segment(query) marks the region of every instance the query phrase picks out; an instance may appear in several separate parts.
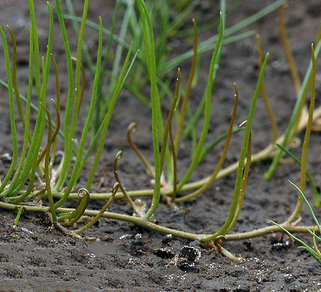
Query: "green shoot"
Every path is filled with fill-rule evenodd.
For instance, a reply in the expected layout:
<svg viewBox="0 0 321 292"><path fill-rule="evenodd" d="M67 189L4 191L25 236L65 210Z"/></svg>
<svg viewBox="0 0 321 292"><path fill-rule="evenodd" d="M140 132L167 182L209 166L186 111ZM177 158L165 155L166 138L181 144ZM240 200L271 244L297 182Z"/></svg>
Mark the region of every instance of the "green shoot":
<svg viewBox="0 0 321 292"><path fill-rule="evenodd" d="M92 166L91 171L88 178L86 187L90 190L95 173L97 169L98 165L104 146L110 121L117 101L128 75L129 74L136 59L138 51L134 56L130 65L128 66L133 44L132 43L125 60L123 67L118 80L116 86L114 93L110 101L109 108L106 113L100 128L98 130L84 158L78 173L77 180L87 160L92 149L96 144L96 138L97 140L100 133L101 133L100 141L98 147L93 165Z"/></svg>
<svg viewBox="0 0 321 292"><path fill-rule="evenodd" d="M51 116L49 111L45 106L41 104L46 112L48 119L48 132L47 143L44 154L45 153L46 154L45 159L45 174L46 190L49 202L50 208L50 213L51 213L54 226L57 227L57 223L56 214L54 206L54 203L52 195L51 186L51 179L49 170L50 166L51 146L54 140L54 138L52 141L52 129ZM59 111L58 110L57 106L53 100L52 101L56 107L57 112Z"/></svg>
<svg viewBox="0 0 321 292"><path fill-rule="evenodd" d="M65 146L64 155L64 159L62 160L61 171L59 178L56 184L56 189L61 190L67 178L69 172L69 168L72 157L72 138L70 134L70 121L72 106L74 90L74 81L71 52L68 39L61 8L59 0L56 0L56 7L62 36L66 55L67 66L68 78L68 90L66 106L64 124L64 142Z"/></svg>
<svg viewBox="0 0 321 292"><path fill-rule="evenodd" d="M316 65L315 56L314 46L315 45L311 44L311 57L312 61L311 80L311 95L310 102L309 115L308 122L306 128L305 135L302 147L301 163L300 182L300 191L304 192L306 184L307 159L308 148L310 137L313 118L314 107L315 103L315 69ZM303 202L303 198L299 194L297 201L296 207L291 215L286 222L293 222L298 216L302 206Z"/></svg>
<svg viewBox="0 0 321 292"><path fill-rule="evenodd" d="M307 170L306 173L306 175L308 179L314 194L315 204L316 208L319 208L320 206L320 202L319 193L317 189L317 187L312 177L311 173ZM299 158L297 157L292 153L291 152L280 145L278 144L276 144L280 149L288 155L300 166L301 166L301 162Z"/></svg>
<svg viewBox="0 0 321 292"><path fill-rule="evenodd" d="M220 136L215 140L211 143L205 147L200 156L199 162L198 162L199 164L203 162L206 157L214 148L228 137L228 133L226 133ZM240 127L232 131L231 135L233 135L245 130L245 127Z"/></svg>
<svg viewBox="0 0 321 292"><path fill-rule="evenodd" d="M291 185L293 185L297 190L302 197L302 198L305 202L307 205L312 216L317 227L319 231L320 234L321 232L321 227L315 215L311 206L306 197L300 188L295 185L295 184L290 181L289 181Z"/></svg>
<svg viewBox="0 0 321 292"><path fill-rule="evenodd" d="M317 261L321 266L321 255L320 251L317 247L315 241L315 237L312 238L314 238L315 250L312 248L302 240L297 237L291 233L285 228L279 224L271 220L269 221L274 224L284 231L286 233L292 238L302 244L302 248L307 250Z"/></svg>
<svg viewBox="0 0 321 292"><path fill-rule="evenodd" d="M69 183L64 193L64 196L55 204L55 208L57 208L63 204L67 200L69 195L71 191L74 187L79 174L79 167L81 166L85 144L94 112L95 102L96 102L98 86L100 71L101 62L102 46L102 22L100 17L100 23L99 40L97 56L96 72L93 86L92 95L91 101L87 118L83 130L78 149L78 152L76 157L76 161L73 169ZM76 107L78 111L78 103L75 103L74 107ZM76 119L72 122L76 123ZM75 116L78 114L74 112Z"/></svg>
<svg viewBox="0 0 321 292"><path fill-rule="evenodd" d="M246 188L247 181L249 174L251 162L252 149L251 148L252 141L251 140L251 131L250 134L247 148L246 165L245 163L244 173L242 179L241 185L239 198L237 204L237 206L233 220L227 230L226 233L228 233L232 228L235 224L238 218L243 204Z"/></svg>
<svg viewBox="0 0 321 292"><path fill-rule="evenodd" d="M210 65L209 72L207 87L206 92L206 97L204 113L204 122L202 131L201 136L199 140L190 165L184 177L180 182L177 187L178 191L181 189L188 180L192 174L197 164L207 136L209 125L210 120L211 104L211 100L214 77L215 66L219 60L220 51L222 50L221 46L223 37L223 17L221 12L220 16L220 20L219 35L212 57Z"/></svg>
<svg viewBox="0 0 321 292"><path fill-rule="evenodd" d="M24 207L22 206L20 206L13 226L16 227L17 227L22 213L24 211Z"/></svg>
<svg viewBox="0 0 321 292"><path fill-rule="evenodd" d="M262 84L261 89L261 93L264 105L267 113L270 120L272 131L272 137L271 144L275 144L276 141L278 136L278 128L275 116L268 100L268 99L265 86L265 81L264 78ZM258 55L259 71L260 71L262 66L263 60L262 46L261 44L260 35L258 34L256 35L258 51Z"/></svg>
<svg viewBox="0 0 321 292"><path fill-rule="evenodd" d="M284 139L282 144L281 144L284 149L287 145L292 135L296 119L301 114L300 110L305 103L307 95L312 74L312 60L305 75L305 76L300 92L299 96L295 104L289 123L286 131L284 135ZM280 159L282 155L282 150L279 150L277 154L275 155L271 165L267 172L265 173L265 177L267 180L271 179L276 169ZM316 47L315 52L314 58L316 59L320 51L321 47L321 42L319 42Z"/></svg>
<svg viewBox="0 0 321 292"><path fill-rule="evenodd" d="M47 2L50 19L49 33L46 57L46 62L42 59L43 74L42 83L41 85L40 78L39 47L38 38L35 20L35 14L33 1L29 0L29 5L31 21L31 36L33 39L35 71L35 75L38 98L40 104L46 105L46 91L48 80L50 66L50 62L53 38L53 14L49 4ZM36 165L37 158L45 128L45 109L40 105L32 140L30 144L30 148L23 167L19 176L19 181L13 187L12 193L14 194L20 191L23 187L30 174L30 183L27 191L20 198L15 200L16 203L26 198L33 188L33 183L35 175Z"/></svg>
<svg viewBox="0 0 321 292"><path fill-rule="evenodd" d="M116 20L118 13L119 5L120 1L116 1L112 21L112 25L109 36L104 58L102 63L101 76L98 89L98 97L96 107L96 115L94 123L94 131L97 131L99 128L99 124L102 124L101 117L103 113L101 113L101 107L102 107L105 100L104 101L103 83L105 76L107 73L107 68L108 62L110 58L110 54L112 43L113 38L116 24Z"/></svg>
<svg viewBox="0 0 321 292"><path fill-rule="evenodd" d="M179 147L179 144L183 130L183 128L185 120L186 110L189 98L193 80L194 80L195 71L196 67L197 55L197 41L198 43L197 36L197 27L195 19L193 19L194 37L194 42L193 40L194 48L194 52L192 61L192 65L190 71L190 73L184 97L182 101L179 120L176 132L175 143L175 147L178 151Z"/></svg>
<svg viewBox="0 0 321 292"><path fill-rule="evenodd" d="M291 47L288 40L285 26L284 17L284 13L285 9L289 5L285 4L280 7L278 16L280 32L281 39L287 59L289 66L293 82L296 95L299 96L301 88L301 84L296 65L292 52Z"/></svg>
<svg viewBox="0 0 321 292"><path fill-rule="evenodd" d="M156 81L156 67L155 56L154 39L152 26L148 11L143 0L138 0L137 3L140 12L145 46L146 60L148 67L149 76L151 84L152 115L152 133L154 153L155 177L155 182L154 193L151 207L146 214L147 219L151 217L154 213L159 203L160 197L160 185L161 169L159 147L159 140L158 136L161 131L159 123L160 123L160 105L159 94Z"/></svg>
<svg viewBox="0 0 321 292"><path fill-rule="evenodd" d="M17 135L15 121L13 89L12 79L10 69L10 65L8 47L7 41L3 30L1 26L0 27L0 32L2 39L4 47L4 52L6 67L6 71L8 83L9 93L9 101L10 119L10 123L12 135L12 139L13 151L11 164L9 169L6 175L1 184L0 189L0 193L2 192L7 185L15 169L17 161L18 153L18 148Z"/></svg>
<svg viewBox="0 0 321 292"><path fill-rule="evenodd" d="M79 109L80 99L80 94L81 90L80 83L81 64L82 48L84 35L87 15L88 10L89 0L85 0L84 3L82 20L78 39L78 42L76 58L75 81L75 87L74 98L73 103L74 101L73 110L71 124L71 128L70 132L71 138L73 138L76 130ZM99 77L100 71L100 65L101 59L100 61L101 56L98 55L97 57L99 57L99 61L97 61L97 67L96 71L95 78L100 78ZM99 41L100 40L102 39L102 35L101 28L102 24L100 19ZM97 70L99 74L98 77L97 77ZM101 51L100 54L101 55Z"/></svg>
<svg viewBox="0 0 321 292"><path fill-rule="evenodd" d="M26 111L25 115L24 132L23 146L22 151L20 156L20 160L18 166L12 179L10 185L6 190L1 196L5 196L11 192L16 184L18 179L19 179L20 173L23 167L25 158L27 153L29 140L30 120L30 113L32 104L31 101L32 92L33 78L33 66L29 66L29 70L28 91L28 97L26 101ZM33 64L33 38L31 34L30 33L29 60L29 64ZM13 78L17 78L14 75L13 76Z"/></svg>
<svg viewBox="0 0 321 292"><path fill-rule="evenodd" d="M206 242L213 241L217 236L224 235L231 229L235 222L237 218L238 212L242 203L242 190L244 178L248 177L247 176L247 170L244 171L245 167L246 153L250 153L250 147L251 127L255 110L256 104L260 90L269 54L267 53L260 72L257 86L255 91L253 97L250 110L248 117L246 121L246 129L244 134L244 138L239 160L239 163L237 171L237 176L235 186L234 193L229 215L226 221L220 230L208 237L203 238L202 241Z"/></svg>
<svg viewBox="0 0 321 292"><path fill-rule="evenodd" d="M90 56L88 49L88 48L85 42L82 42L82 48L83 54L89 69L91 75L94 79L95 72L95 68ZM66 0L65 3L66 3L66 7L68 11L69 15L75 17L75 15L72 3L70 0ZM72 22L72 27L77 38L79 39L80 33L81 35L81 30L83 27L80 28L80 32L79 30L76 22ZM80 19L81 27L85 22L86 26L87 24L86 16L85 16L85 20L84 17L78 18ZM99 24L98 27L97 31L99 31ZM86 14L83 14L83 16L85 15L88 13L86 11Z"/></svg>
<svg viewBox="0 0 321 292"><path fill-rule="evenodd" d="M16 97L16 101L18 109L19 116L22 123L25 128L25 119L23 111L21 99L17 81L17 50L16 41L13 33L10 27L8 25L7 27L11 36L12 43L13 47L12 58L12 80L14 91ZM29 135L29 141L31 141L31 137Z"/></svg>
<svg viewBox="0 0 321 292"><path fill-rule="evenodd" d="M314 249L297 237L295 236L284 227L272 221L269 221L274 224L280 228L285 232L292 238L302 244L302 248L306 250L317 260L320 265L321 263L321 253L317 245L317 240L321 242L321 237L317 236L316 233L315 229L312 230L314 231L308 230L313 237ZM300 188L293 183L293 182L289 181L291 185L292 185L296 188L300 195L307 205L315 223L319 233L321 233L321 227L319 222L315 215L313 210L309 202L304 194Z"/></svg>
<svg viewBox="0 0 321 292"><path fill-rule="evenodd" d="M197 190L188 195L182 197L176 200L176 202L182 202L188 200L197 196L204 192L215 180L225 160L229 146L232 134L232 131L234 124L236 116L238 101L239 97L237 88L236 84L234 84L235 92L235 101L232 115L228 131L226 136L226 140L223 151L218 163L209 180L201 187Z"/></svg>
<svg viewBox="0 0 321 292"><path fill-rule="evenodd" d="M179 95L180 81L181 80L180 73L180 68L178 68L177 77L177 81L176 85L174 98L166 121L163 137L161 153L160 154L160 163L161 171L163 168L164 160L167 143L168 136L171 128L172 120L178 99Z"/></svg>

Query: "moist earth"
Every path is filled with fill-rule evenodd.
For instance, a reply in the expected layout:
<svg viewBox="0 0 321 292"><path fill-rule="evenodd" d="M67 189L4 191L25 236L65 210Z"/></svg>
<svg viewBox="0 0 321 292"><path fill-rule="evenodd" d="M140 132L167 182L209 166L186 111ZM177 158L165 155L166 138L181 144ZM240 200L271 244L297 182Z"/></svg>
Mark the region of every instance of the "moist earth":
<svg viewBox="0 0 321 292"><path fill-rule="evenodd" d="M0 209L0 291L321 291L320 265L305 251L287 237L277 234L240 241L224 243L224 247L236 256L241 256L245 259L239 264L198 243L164 235L124 222L106 219L102 219L85 234L100 239L94 243L73 239L53 229L47 217L41 214L23 213L17 228L12 228L16 213ZM110 131L94 184L93 192L108 192L114 182L112 171L113 156L121 149L125 154L119 162L119 172L127 189L143 189L152 187L151 181L142 165L126 142L126 128L132 122L138 123L138 131L134 137L136 144L152 162L151 119L149 109L125 90L118 102L110 127ZM233 82L237 83L240 96L237 124L246 119L258 76L256 39L252 37L224 47L221 66L213 94L212 118L209 139L213 139L226 132L233 105ZM270 160L252 164L243 209L232 232L250 231L270 224L268 220L283 222L294 208L297 194L287 181L299 182L299 167L293 163L281 164L270 181L265 181L263 176L270 164ZM162 203L155 215L158 224L193 233L214 233L224 222L228 213L233 192L235 177L235 172L215 183L199 197L172 209ZM285 130L295 102L295 93L285 55L282 49L277 21L277 12L273 12L249 27L261 34L263 50L271 53L265 76L267 92L281 132ZM300 76L302 81L310 60L310 45L317 37L321 13L318 1L291 0L284 14L289 37ZM21 93L26 95L28 82L29 27L30 23L27 1L0 1L0 24L4 27L9 24L16 36L18 48L18 79ZM254 118L253 133L253 153L257 152L270 143L271 135L270 124L262 102L259 100ZM8 111L7 90L1 87L0 113L1 129L0 154L11 153L11 135ZM313 175L317 186L321 185L320 131L312 133L308 156L308 168ZM55 38L53 51L60 69L61 95L66 96L68 81L62 41L59 32L58 22L55 16ZM105 27L110 27L113 1L90 1L88 18L96 23L100 14ZM227 20L228 27L259 11L271 2L247 0ZM191 94L191 106L197 106L206 84L211 53L207 53L202 56L198 84ZM35 0L40 46L44 55L48 25L47 8L44 1ZM196 18L200 27L218 15L218 5L212 5L211 1L203 1L190 16ZM193 180L202 178L210 174L218 160L221 146L198 167ZM233 137L225 166L237 161L242 133ZM179 154L179 170L187 169L189 162L190 141L186 140ZM110 211L131 214L131 209L125 201L119 200L111 204ZM88 28L85 35L90 51L95 52L97 44L97 32ZM173 42L173 56L178 55L190 47L183 42ZM316 104L320 106L321 78L319 66L316 76ZM305 205L302 211L302 224L311 225L313 221ZM186 62L181 65L184 86L188 77L190 63ZM0 176L4 176L10 164L4 158L0 162ZM199 33L201 39L205 39L217 32L215 27L208 31ZM6 80L3 56L0 60L0 78ZM89 166L84 172L77 186L82 187L90 170ZM55 95L55 81L48 83L48 95ZM89 104L91 85L88 77L87 92L84 103ZM105 202L92 201L90 208L100 209ZM81 1L74 1L76 14L81 15ZM76 42L75 37L70 37L72 50L75 55ZM83 106L80 124L84 123L87 106ZM66 21L69 36L73 36L70 22ZM298 235L311 244L311 236ZM312 192L308 185L307 195L312 203ZM300 155L300 149L294 149L295 154ZM316 216L320 218L320 210L316 210ZM168 109L168 104L164 103L164 110ZM149 205L151 200L143 198Z"/></svg>

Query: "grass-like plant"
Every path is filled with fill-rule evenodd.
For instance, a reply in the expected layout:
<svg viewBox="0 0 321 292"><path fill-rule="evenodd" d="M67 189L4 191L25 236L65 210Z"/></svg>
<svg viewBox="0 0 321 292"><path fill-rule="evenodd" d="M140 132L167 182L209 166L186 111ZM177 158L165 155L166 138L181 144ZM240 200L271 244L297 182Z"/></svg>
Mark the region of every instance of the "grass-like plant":
<svg viewBox="0 0 321 292"><path fill-rule="evenodd" d="M303 145L301 161L300 161L294 156L286 150L280 146L281 150L285 151L287 153L297 161L301 167L300 188L290 181L289 180L290 184L294 186L299 193L296 207L292 214L287 221L283 226L271 221L274 224L279 227L283 230L291 237L303 245L301 248L306 249L321 265L321 254L318 248L317 244L317 240L320 241L321 239L316 233L317 232L321 233L321 230L319 222L315 215L311 206L304 194L303 191L305 188L306 180L306 176L308 176L311 183L311 177L309 173L306 168L307 151L311 129L312 123L312 118L315 100L315 65L314 47L312 44L311 48L312 54L312 63L311 86L311 96L310 105L309 122L308 122L304 140ZM316 225L315 229L311 230L307 230L312 234L313 238L314 249L312 248L303 241L297 237L292 234L286 227L287 223L293 223L298 216L302 206L304 200L307 205ZM314 190L316 202L316 206L319 207L319 198ZM312 181L313 190L316 187L312 179Z"/></svg>
<svg viewBox="0 0 321 292"><path fill-rule="evenodd" d="M145 95L143 90L146 86L149 80L148 74L149 66L144 57L145 53L145 48L142 43L143 28L140 24L140 18L139 9L135 9L135 1L117 1L115 3L112 25L110 30L104 28L103 33L109 37L104 57L99 86L93 132L97 131L101 122L103 114L108 110L109 101L115 86L121 62L122 55L128 51L129 47L128 38L134 42L133 53L139 49L143 52L137 56L137 61L134 65L136 74L130 75L125 85L128 90L148 107L152 107L151 100ZM190 14L198 5L199 1L181 4L177 1L167 0L157 0L146 3L146 7L152 23L158 32L154 40L155 46L156 80L161 100L168 95L172 101L173 95L169 87L172 81L172 72L195 55L194 51L196 48L198 55L211 51L217 40L218 34L202 42L196 47L175 57L171 57L173 48L169 41L183 37L192 39L196 29L192 28L183 29L183 25L187 22ZM254 15L235 25L224 30L223 44L232 43L254 35L255 31L251 30L240 33L240 31L270 13L284 4L285 0L279 0L271 4ZM189 126L185 129L184 134L191 136L193 130L203 114L206 99L205 95L195 115L188 114ZM64 17L71 20L75 35L79 35L79 24L83 19L75 15L72 0L65 0L67 11ZM83 45L84 58L92 78L94 78L95 68L85 41ZM225 11L226 16L234 13L239 4L232 5L226 9L225 1L221 1L221 11ZM200 62L198 57L194 65L194 77L190 86L194 86L197 81ZM215 17L212 23L201 26L202 31L211 29L219 23L219 17ZM117 44L113 54L112 69L108 71L107 66L112 50L112 43ZM123 15L120 25L119 34L116 35L116 17L119 13ZM99 25L86 20L87 25L98 31ZM103 81L109 78L109 84L107 91L103 92ZM175 18L171 17L170 12L174 9L176 14Z"/></svg>
<svg viewBox="0 0 321 292"><path fill-rule="evenodd" d="M184 91L181 87L180 80L183 73L178 68L176 89L169 101L162 99L159 87L158 67L153 26L149 11L143 0L137 0L135 4L139 12L146 68L151 91L150 98L152 117L151 143L153 147L154 161L150 164L135 144L131 135L138 129L134 123L128 127L127 140L144 164L154 180L154 188L149 190L127 191L121 180L118 164L123 152L118 152L115 158L113 167L115 182L110 193L96 194L91 192L92 184L105 143L109 125L118 98L121 92L138 56L138 51L132 55L134 44L130 45L121 69L111 90L106 112L102 112L102 121L86 149L92 125L102 80L103 28L101 18L99 22L97 60L94 67L92 93L85 123L78 143L74 143L79 119L79 110L82 104L84 76L81 62L84 45L85 29L89 0L85 0L78 38L78 45L75 59L72 55L59 0L54 1L65 50L68 76L68 88L63 126L60 130L60 113L61 103L59 79L59 73L52 49L53 37L53 13L49 2L48 7L50 23L46 58L40 56L34 5L32 0L28 0L31 20L29 64L29 83L24 113L16 75L16 45L13 32L9 29L13 45L12 70L10 70L9 50L5 33L0 26L0 31L4 47L13 149L11 164L0 186L0 208L17 210L18 214L15 225L17 225L22 211L46 212L55 227L68 235L81 239L80 235L102 217L126 221L163 233L201 242L215 248L221 253L234 260L240 261L221 246L224 241L245 239L264 235L274 232L283 232L283 227L289 232L315 232L316 226L297 226L293 224L301 210L303 199L299 194L296 207L288 219L280 227L275 225L239 234L232 234L231 231L237 220L245 197L246 185L251 163L271 158L278 142L285 149L288 143L286 134L277 138L275 133L270 145L257 154L252 154L251 143L252 137L251 128L257 102L261 91L267 110L269 106L264 92L264 74L268 59L268 53L264 59L259 40L259 76L248 114L241 126L244 136L238 162L222 169L228 151L235 122L238 100L238 90L235 83L235 101L227 133L209 145L206 144L210 124L213 87L227 34L225 26L226 9L225 1L221 0L221 12L219 16L219 27L209 68L208 81L201 104L199 117L203 117L202 131L198 137L195 132L196 123L186 123L189 109L188 102L196 69L197 56L200 49L197 40L197 24L193 21L194 43L192 63L188 82ZM171 206L200 195L217 179L236 170L236 181L229 212L225 221L221 228L211 234L195 234L169 228L154 223L152 219L159 205L162 196ZM297 131L306 127L306 133L302 149L300 190L304 191L306 175L306 159L312 121L321 115L320 109L314 110L315 88L315 59L321 49L321 43L317 42L316 51L312 45L312 60L302 87L291 126L288 135L293 136ZM215 145L226 140L220 159L210 175L204 179L196 182L189 182L191 176L199 164ZM192 150L190 164L182 179L178 180L177 171L179 162L177 158L184 131L192 126ZM125 198L135 212L132 216L106 211L115 198ZM14 95L24 130L23 148L19 156L15 118L15 108ZM90 155L95 155L85 186L74 193L75 186ZM56 119L54 123L46 92L48 82L56 82L56 100L51 100ZM108 200L101 210L89 210L88 205L90 199ZM301 109L308 92L311 83L311 97L309 113L305 114ZM63 147L64 155L58 167L54 167L57 147ZM136 197L152 196L151 205L145 211L146 203L132 200ZM33 79L35 79L38 102L37 107L30 102L33 89ZM161 102L171 102L171 107L164 122ZM37 119L33 129L30 123L30 112L32 107L37 109ZM79 199L76 208L64 208L65 201ZM52 64L55 71L55 81L49 80L49 70ZM176 115L177 125L174 131L172 120ZM47 145L40 151L42 141ZM59 145L59 134L62 138L62 146ZM168 171L163 176L165 164ZM269 113L272 126L273 114ZM73 70L73 60L77 64ZM278 5L284 1L277 1ZM180 91L184 92L181 98ZM76 158L72 161L73 154Z"/></svg>
<svg viewBox="0 0 321 292"><path fill-rule="evenodd" d="M321 253L318 247L317 241L321 241L321 237L316 234L317 231L320 235L321 233L321 229L320 224L317 218L316 217L314 212L309 202L303 193L300 189L300 188L290 181L289 181L297 190L300 194L304 200L308 207L312 217L316 225L316 228L312 231L308 229L309 233L312 235L314 248L311 247L306 243L299 238L295 236L282 226L272 221L271 222L282 229L285 232L292 238L298 242L303 246L298 247L306 250L317 260L320 265L321 263Z"/></svg>

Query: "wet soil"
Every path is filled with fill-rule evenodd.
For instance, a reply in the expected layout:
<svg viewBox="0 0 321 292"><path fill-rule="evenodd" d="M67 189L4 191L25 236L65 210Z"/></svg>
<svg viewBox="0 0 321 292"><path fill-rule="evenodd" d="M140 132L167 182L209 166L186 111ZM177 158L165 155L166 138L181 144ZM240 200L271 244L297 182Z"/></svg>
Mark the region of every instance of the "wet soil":
<svg viewBox="0 0 321 292"><path fill-rule="evenodd" d="M41 214L24 213L18 227L12 228L16 213L0 210L0 291L321 291L320 265L303 250L297 248L298 244L278 234L236 242L227 242L223 246L237 256L243 256L244 262L237 264L198 243L163 235L125 222L103 219L86 234L100 239L94 242L75 240L52 229L48 218ZM139 130L134 140L152 162L150 113L144 105L125 90L118 103L110 128L110 132L92 191L103 192L109 191L114 181L112 174L112 160L117 151L124 150L124 158L119 162L120 173L127 189L151 188L150 178L125 141L126 129L130 122L137 122ZM213 95L212 119L209 139L213 139L226 131L233 104L233 82L237 83L240 94L237 124L246 119L258 75L256 44L255 37L225 46L220 70ZM296 202L296 193L286 180L299 181L299 168L294 164L281 164L270 182L265 181L263 175L270 165L270 161L252 164L244 205L239 218L232 232L244 232L266 226L271 219L282 223L291 212ZM234 186L235 174L215 182L203 195L172 210L161 204L154 217L160 225L196 233L214 233L223 223L228 213ZM282 49L277 22L277 13L274 12L250 27L261 33L263 49L271 53L266 74L267 91L281 131L285 129L295 102L295 94L285 56ZM292 0L286 12L286 25L301 79L302 81L310 59L310 44L316 40L321 14L318 1L306 1ZM4 27L9 23L16 36L18 47L18 78L21 93L26 95L28 80L29 22L27 1L0 1L0 24ZM253 151L257 152L270 143L270 127L262 102L258 101L253 128ZM0 154L12 153L7 98L7 91L1 87L0 114L1 130ZM320 133L313 131L309 148L308 167L315 179L317 186L321 185ZM227 20L227 27L237 23L268 5L270 1L247 0ZM60 70L61 92L64 97L67 91L67 79L65 62L59 28L56 23L54 51ZM90 2L89 19L96 21L101 14L106 28L110 24L113 2L100 0ZM44 1L36 0L36 6L40 45L44 53L48 24L47 9ZM203 55L198 87L193 90L191 98L193 106L197 104L206 84L210 53ZM220 148L198 168L193 178L198 179L210 174L219 156ZM242 134L234 136L226 165L237 161ZM200 23L205 23L213 19L217 11L211 6L210 1L203 1ZM189 164L189 140L180 151L179 169L184 170ZM120 200L113 203L109 210L126 214L132 213L126 202ZM97 33L87 28L85 37L94 53L97 43ZM302 211L302 224L310 225L314 223L305 206ZM317 74L317 105L320 105L321 77L319 68ZM5 160L0 160L0 173L2 178L9 166ZM0 58L0 77L6 80L3 58ZM189 64L182 64L183 79L187 79ZM56 91L54 81L48 84L48 96ZM91 83L88 79L88 94L84 102L89 104ZM91 208L100 208L104 202L92 202ZM75 52L76 42L71 36L71 49ZM76 14L81 15L81 5L76 5ZM98 188L100 178L107 175L103 184ZM312 193L309 186L306 194L312 201ZM301 235L303 239L311 244L311 237ZM213 33L207 32L199 37L205 39ZM181 53L181 47L173 50L173 55ZM86 176L87 168L79 183L80 187ZM68 34L72 35L70 24L67 20ZM320 218L320 210L316 210L316 215ZM300 156L298 148L295 153Z"/></svg>

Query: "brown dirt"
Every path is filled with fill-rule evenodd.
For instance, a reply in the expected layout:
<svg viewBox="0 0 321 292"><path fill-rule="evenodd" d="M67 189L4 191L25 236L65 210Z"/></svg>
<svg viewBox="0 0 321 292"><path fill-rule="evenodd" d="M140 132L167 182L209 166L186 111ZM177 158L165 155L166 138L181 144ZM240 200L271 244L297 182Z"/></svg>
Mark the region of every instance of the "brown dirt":
<svg viewBox="0 0 321 292"><path fill-rule="evenodd" d="M212 291L321 291L320 266L304 251L298 249L296 243L282 242L279 234L237 242L228 242L223 246L236 255L242 255L246 260L238 265L196 242L173 238L123 222L103 219L86 234L101 239L94 243L74 240L51 228L47 217L37 214L23 214L18 228L12 228L16 214L1 209L0 242L0 291ZM139 129L135 139L148 158L152 158L150 114L140 102L125 91L117 104L106 147L95 182L95 187L107 168L108 176L102 188L94 191L107 192L113 184L112 169L112 158L118 150L124 150L124 157L120 162L120 172L127 189L150 188L150 182L143 168L125 141L126 128L130 122L137 122ZM273 179L267 183L262 176L271 163L263 162L252 166L243 209L233 232L248 231L265 226L270 218L281 223L291 213L296 201L296 194L287 182L288 178L297 183L299 178L299 171L296 165L280 165ZM211 138L225 132L232 107L233 91L233 81L238 84L241 99L237 120L238 124L245 119L256 84L257 72L257 58L255 37L234 44L225 46L221 69L213 96L213 113ZM194 233L212 233L223 224L228 212L235 178L235 174L214 183L212 187L197 199L181 205L182 209L171 210L161 204L155 216L159 224ZM261 33L263 47L271 53L266 76L267 90L281 131L285 129L295 101L295 96L288 67L280 42L276 11L251 27ZM292 0L286 12L286 21L295 59L302 80L310 59L310 43L315 41L320 20L319 1L306 1ZM26 94L28 66L28 37L29 23L27 1L12 0L0 2L0 24L4 27L9 24L15 33L18 44L19 81L21 93ZM269 123L261 100L257 107L253 129L254 153L268 144L270 138ZM1 133L0 154L11 152L11 143L6 90L1 87ZM311 138L308 166L319 187L321 183L320 133L314 132ZM66 94L67 82L65 62L58 25L56 24L54 50L60 70L62 96ZM271 1L245 1L234 15L228 19L229 26L258 11ZM46 6L43 1L37 0L36 5L40 44L45 49L48 20ZM105 27L110 24L111 1L104 6L104 0L90 2L89 18L96 21L99 14L103 16ZM202 60L199 84L192 94L192 102L196 104L206 82L210 54L205 54ZM181 258L183 252L192 250L183 246L195 247L202 256L193 267L188 267ZM210 174L219 154L213 154L197 170L194 180ZM231 163L237 159L242 134L234 137L227 161ZM130 208L121 200L113 203L110 210L130 214ZM95 50L97 33L87 29L86 36L91 48ZM210 20L214 12L203 1L203 22ZM188 146L186 151L181 150L180 170L188 165ZM303 224L313 224L306 207L302 209ZM320 105L321 74L317 72L317 104ZM0 58L0 78L5 79L4 58ZM0 175L4 175L8 167L6 161L0 161ZM187 78L188 64L182 64L183 75ZM54 81L48 85L48 93L54 93ZM90 207L99 208L104 203L94 202ZM307 196L312 199L311 191L308 187ZM301 237L311 243L309 235ZM76 13L80 14L81 7L76 6ZM73 35L68 21L69 35ZM74 53L76 44L73 40L72 47ZM315 214L320 218L320 209Z"/></svg>

